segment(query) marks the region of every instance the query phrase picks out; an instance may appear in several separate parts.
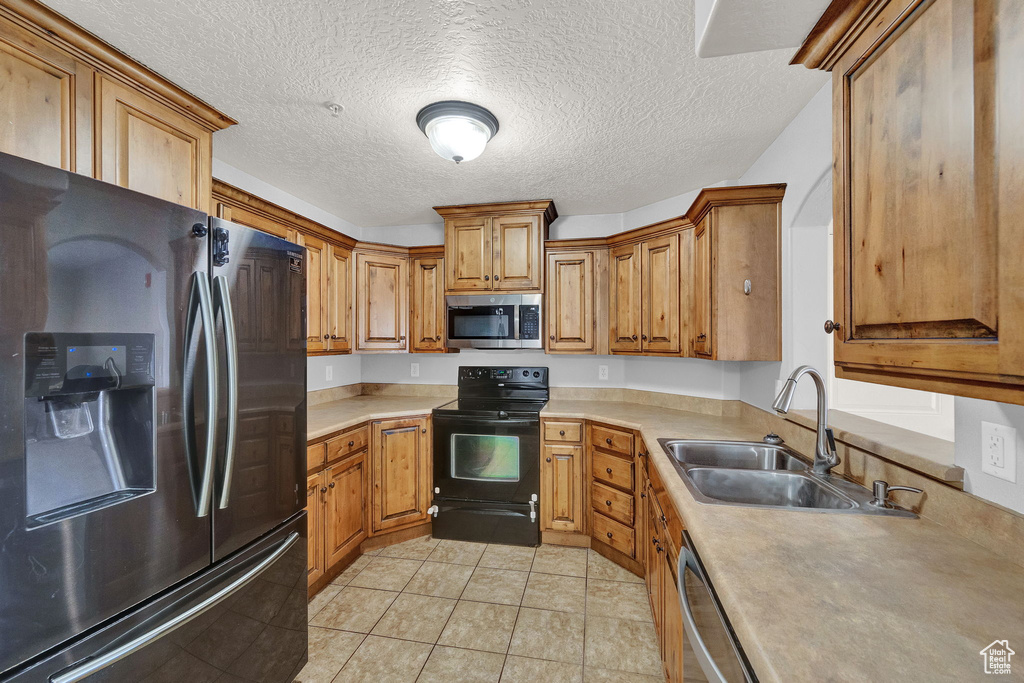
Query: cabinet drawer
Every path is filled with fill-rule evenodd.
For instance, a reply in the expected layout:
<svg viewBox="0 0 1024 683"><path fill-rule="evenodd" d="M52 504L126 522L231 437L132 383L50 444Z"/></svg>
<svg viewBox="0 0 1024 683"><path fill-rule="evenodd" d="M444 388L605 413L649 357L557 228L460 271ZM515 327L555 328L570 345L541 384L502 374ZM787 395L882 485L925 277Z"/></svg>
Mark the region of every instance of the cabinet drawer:
<svg viewBox="0 0 1024 683"><path fill-rule="evenodd" d="M634 529L618 522L602 514L595 512L593 516L593 534L594 538L632 557L634 556Z"/></svg>
<svg viewBox="0 0 1024 683"><path fill-rule="evenodd" d="M634 497L630 494L609 487L594 481L591 488L591 498L593 509L629 526L634 526Z"/></svg>
<svg viewBox="0 0 1024 683"><path fill-rule="evenodd" d="M289 434L293 433L294 425L294 416L290 414L281 414L283 415L278 415L273 418L274 430L277 434Z"/></svg>
<svg viewBox="0 0 1024 683"><path fill-rule="evenodd" d="M591 428L591 444L595 447L619 453L632 457L633 453L633 433L596 425Z"/></svg>
<svg viewBox="0 0 1024 683"><path fill-rule="evenodd" d="M318 443L318 444L307 446L307 472L312 472L324 467L326 460L326 443Z"/></svg>
<svg viewBox="0 0 1024 683"><path fill-rule="evenodd" d="M634 484L634 467L632 461L596 451L592 455L592 472L594 478L622 489L632 491Z"/></svg>
<svg viewBox="0 0 1024 683"><path fill-rule="evenodd" d="M582 442L583 438L583 424L579 421L546 421L544 424L544 440L549 441Z"/></svg>
<svg viewBox="0 0 1024 683"><path fill-rule="evenodd" d="M344 433L327 441L327 462L332 463L350 454L355 453L365 448L368 443L368 438L369 430L365 425Z"/></svg>

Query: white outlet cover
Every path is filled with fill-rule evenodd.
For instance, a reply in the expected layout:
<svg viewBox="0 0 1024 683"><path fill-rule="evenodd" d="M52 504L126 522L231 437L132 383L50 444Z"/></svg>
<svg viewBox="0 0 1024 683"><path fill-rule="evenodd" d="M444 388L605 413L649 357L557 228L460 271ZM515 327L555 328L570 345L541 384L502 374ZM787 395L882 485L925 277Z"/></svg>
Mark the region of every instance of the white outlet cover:
<svg viewBox="0 0 1024 683"><path fill-rule="evenodd" d="M982 421L981 425L982 439L981 437L982 471L987 474L1016 484L1016 429L1009 426Z"/></svg>
<svg viewBox="0 0 1024 683"><path fill-rule="evenodd" d="M420 377L420 363L411 363L411 377Z"/></svg>
<svg viewBox="0 0 1024 683"><path fill-rule="evenodd" d="M330 382L333 378L333 365L325 365L325 380Z"/></svg>
<svg viewBox="0 0 1024 683"><path fill-rule="evenodd" d="M609 380L609 367L606 365L599 365L598 370L598 376L599 380Z"/></svg>

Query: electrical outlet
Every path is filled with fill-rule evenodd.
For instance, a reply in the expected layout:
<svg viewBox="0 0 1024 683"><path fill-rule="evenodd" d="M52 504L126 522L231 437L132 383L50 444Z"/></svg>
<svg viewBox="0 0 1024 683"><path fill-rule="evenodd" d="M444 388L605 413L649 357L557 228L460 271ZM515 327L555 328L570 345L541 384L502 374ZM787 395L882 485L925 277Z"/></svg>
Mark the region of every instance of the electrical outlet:
<svg viewBox="0 0 1024 683"><path fill-rule="evenodd" d="M330 382L333 378L333 365L329 364L325 366L325 380Z"/></svg>
<svg viewBox="0 0 1024 683"><path fill-rule="evenodd" d="M986 422L982 422L981 428L982 434L982 471L987 474L1014 483L1016 482L1016 429L1008 426Z"/></svg>
<svg viewBox="0 0 1024 683"><path fill-rule="evenodd" d="M599 365L598 370L598 376L599 380L609 380L609 367L606 365Z"/></svg>
<svg viewBox="0 0 1024 683"><path fill-rule="evenodd" d="M420 363L411 363L411 377L420 377Z"/></svg>

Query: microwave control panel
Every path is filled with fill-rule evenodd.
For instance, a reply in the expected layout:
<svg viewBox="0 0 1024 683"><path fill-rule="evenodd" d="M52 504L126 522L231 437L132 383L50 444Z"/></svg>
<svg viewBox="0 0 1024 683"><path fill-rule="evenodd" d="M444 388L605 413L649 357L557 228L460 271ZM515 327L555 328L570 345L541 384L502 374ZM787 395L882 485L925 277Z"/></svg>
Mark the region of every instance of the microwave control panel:
<svg viewBox="0 0 1024 683"><path fill-rule="evenodd" d="M520 339L525 340L540 340L540 305L520 305Z"/></svg>

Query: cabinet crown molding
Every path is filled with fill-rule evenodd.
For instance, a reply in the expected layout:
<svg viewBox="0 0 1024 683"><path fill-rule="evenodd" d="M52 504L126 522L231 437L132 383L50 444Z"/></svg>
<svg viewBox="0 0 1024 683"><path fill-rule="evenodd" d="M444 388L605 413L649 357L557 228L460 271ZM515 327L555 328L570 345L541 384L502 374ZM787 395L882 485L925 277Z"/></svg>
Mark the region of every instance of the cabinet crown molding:
<svg viewBox="0 0 1024 683"><path fill-rule="evenodd" d="M767 204L779 202L784 198L786 183L706 188L702 189L687 212L687 216L692 224L696 225L708 211L717 206L735 206L751 204Z"/></svg>
<svg viewBox="0 0 1024 683"><path fill-rule="evenodd" d="M543 213L545 220L549 223L555 220L558 215L553 200L538 200L476 204L441 206L433 207L436 212L444 218L498 214L504 214L527 213L532 214Z"/></svg>
<svg viewBox="0 0 1024 683"><path fill-rule="evenodd" d="M59 45L77 58L107 74L178 108L212 132L236 125L237 121L217 110L202 100L186 91L51 9L33 0L3 0L0 4L0 16L5 17L22 27Z"/></svg>
<svg viewBox="0 0 1024 683"><path fill-rule="evenodd" d="M790 63L792 65L802 64L809 69L831 70L840 56L852 42L859 36L875 17L888 0L833 0L819 20L812 29ZM907 7L916 6L922 0L911 0Z"/></svg>

